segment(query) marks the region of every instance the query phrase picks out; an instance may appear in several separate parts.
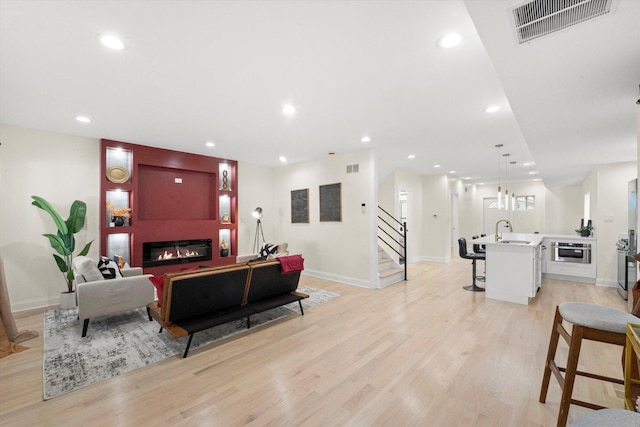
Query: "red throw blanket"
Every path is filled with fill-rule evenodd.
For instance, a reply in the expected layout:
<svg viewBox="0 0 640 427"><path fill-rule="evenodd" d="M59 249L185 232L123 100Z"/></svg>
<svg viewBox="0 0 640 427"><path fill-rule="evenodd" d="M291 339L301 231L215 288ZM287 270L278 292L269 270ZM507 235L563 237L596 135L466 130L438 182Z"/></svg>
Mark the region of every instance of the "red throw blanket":
<svg viewBox="0 0 640 427"><path fill-rule="evenodd" d="M304 260L301 255L293 255L289 256L282 256L275 258L280 261L281 265L281 272L284 274L288 273L292 273L304 270Z"/></svg>

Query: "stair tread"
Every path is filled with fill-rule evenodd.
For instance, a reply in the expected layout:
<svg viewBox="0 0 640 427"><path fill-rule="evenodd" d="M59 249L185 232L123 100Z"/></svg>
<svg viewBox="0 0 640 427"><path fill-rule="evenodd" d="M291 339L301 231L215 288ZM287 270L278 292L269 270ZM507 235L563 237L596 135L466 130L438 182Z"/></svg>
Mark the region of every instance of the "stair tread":
<svg viewBox="0 0 640 427"><path fill-rule="evenodd" d="M403 269L399 268L390 268L392 269L387 269L379 272L379 277L384 278L390 276L394 274L403 272Z"/></svg>
<svg viewBox="0 0 640 427"><path fill-rule="evenodd" d="M390 258L381 258L379 259L378 260L378 264L382 264L392 262L394 261Z"/></svg>

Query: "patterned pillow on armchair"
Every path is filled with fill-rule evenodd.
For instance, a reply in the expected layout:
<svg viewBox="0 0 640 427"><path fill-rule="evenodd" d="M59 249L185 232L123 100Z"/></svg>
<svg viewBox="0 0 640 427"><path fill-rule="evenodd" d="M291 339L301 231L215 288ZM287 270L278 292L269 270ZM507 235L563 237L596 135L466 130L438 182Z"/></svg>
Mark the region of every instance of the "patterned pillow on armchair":
<svg viewBox="0 0 640 427"><path fill-rule="evenodd" d="M105 257L101 257L99 262L97 266L99 270L105 279L112 279L124 277L123 276L118 266L112 259Z"/></svg>

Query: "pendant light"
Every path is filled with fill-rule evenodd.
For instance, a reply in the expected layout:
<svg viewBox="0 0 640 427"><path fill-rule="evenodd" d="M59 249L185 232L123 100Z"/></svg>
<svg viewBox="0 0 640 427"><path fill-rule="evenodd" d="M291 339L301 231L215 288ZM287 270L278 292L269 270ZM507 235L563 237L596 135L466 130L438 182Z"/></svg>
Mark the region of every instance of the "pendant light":
<svg viewBox="0 0 640 427"><path fill-rule="evenodd" d="M504 153L503 156L505 160L505 189L504 193L505 201L505 208L508 212L509 210L509 192L508 187L509 183L508 176L508 157L511 155L508 153Z"/></svg>
<svg viewBox="0 0 640 427"><path fill-rule="evenodd" d="M514 211L515 211L515 192L512 192L511 201L511 210ZM516 161L511 161L510 163L511 165L515 165L516 163Z"/></svg>
<svg viewBox="0 0 640 427"><path fill-rule="evenodd" d="M497 199L498 203L497 204L498 210L500 210L502 206L502 199L501 178L501 150L503 146L503 144L497 144L496 143L495 148L497 148L499 152L498 163L498 186Z"/></svg>

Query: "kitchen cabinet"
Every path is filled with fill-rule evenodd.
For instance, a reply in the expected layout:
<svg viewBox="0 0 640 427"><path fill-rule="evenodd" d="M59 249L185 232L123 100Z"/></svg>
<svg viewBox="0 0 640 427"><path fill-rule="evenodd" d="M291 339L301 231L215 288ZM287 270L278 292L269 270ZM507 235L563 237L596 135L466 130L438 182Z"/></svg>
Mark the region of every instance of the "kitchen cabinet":
<svg viewBox="0 0 640 427"><path fill-rule="evenodd" d="M486 259L485 294L487 298L527 305L530 298L534 298L541 289L542 281L542 236L535 234L513 233L502 233L502 239L496 242L494 236L485 237L474 241L474 243L484 244L486 248Z"/></svg>

